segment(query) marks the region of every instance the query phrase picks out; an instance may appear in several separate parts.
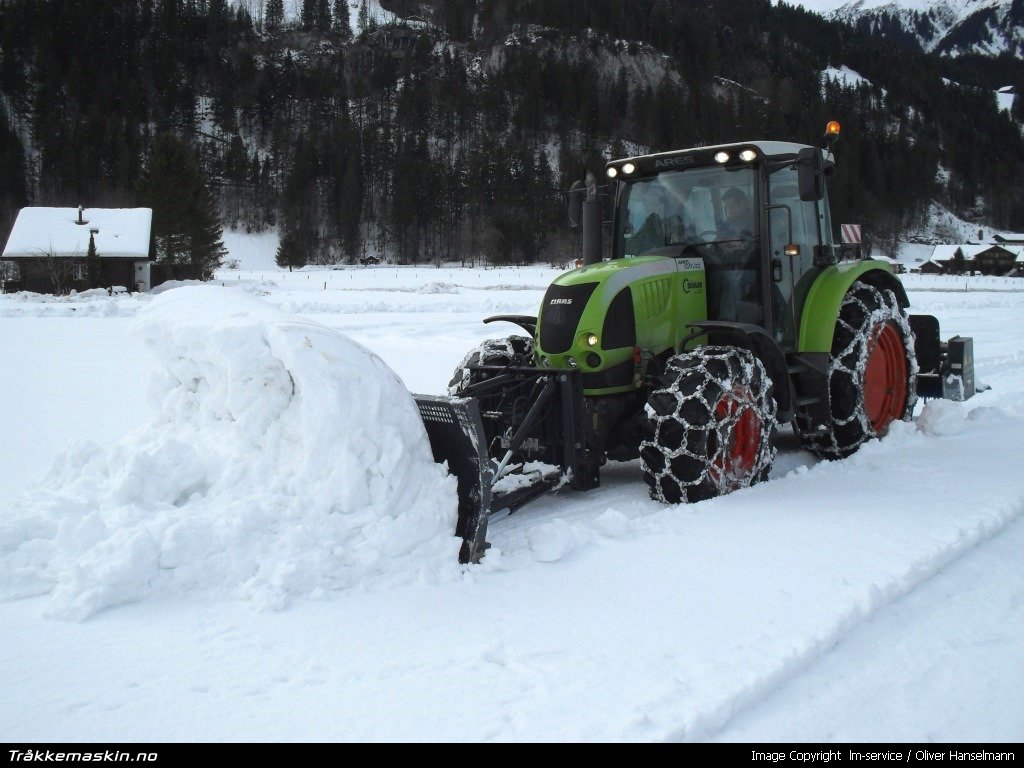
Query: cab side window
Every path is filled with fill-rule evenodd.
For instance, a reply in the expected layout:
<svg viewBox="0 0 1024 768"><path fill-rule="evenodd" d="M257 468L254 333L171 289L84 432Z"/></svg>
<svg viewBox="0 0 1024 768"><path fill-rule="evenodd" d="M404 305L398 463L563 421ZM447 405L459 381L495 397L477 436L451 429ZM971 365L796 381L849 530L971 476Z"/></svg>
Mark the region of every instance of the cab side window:
<svg viewBox="0 0 1024 768"><path fill-rule="evenodd" d="M799 199L796 167L788 167L776 172L770 177L769 196L769 206L788 206L770 208L770 254L774 283L773 294L776 334L783 343L794 343L798 308L794 302L794 294L802 276L812 268L815 248L820 244L817 220L817 208L814 202L804 202ZM799 255L787 256L784 249L787 244L799 245Z"/></svg>

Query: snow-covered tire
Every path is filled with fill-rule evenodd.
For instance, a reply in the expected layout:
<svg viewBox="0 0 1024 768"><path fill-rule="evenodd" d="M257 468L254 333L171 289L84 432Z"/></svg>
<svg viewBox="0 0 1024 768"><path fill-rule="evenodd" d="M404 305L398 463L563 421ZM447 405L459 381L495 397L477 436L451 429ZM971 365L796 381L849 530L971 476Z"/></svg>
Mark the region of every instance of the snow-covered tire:
<svg viewBox="0 0 1024 768"><path fill-rule="evenodd" d="M469 351L455 369L448 387L449 395L459 396L469 384L469 367L482 365L505 366L511 365L528 366L533 365L533 338L521 335L514 335L503 338L486 340L477 347Z"/></svg>
<svg viewBox="0 0 1024 768"><path fill-rule="evenodd" d="M667 503L694 502L715 497L766 480L774 457L771 436L777 420L771 381L761 361L747 350L730 347L707 346L672 357L666 365L666 385L651 391L646 408L647 428L640 449L643 476L653 499Z"/></svg>
<svg viewBox="0 0 1024 768"><path fill-rule="evenodd" d="M851 455L866 441L884 435L893 421L911 419L916 401L916 382L918 369L914 347L914 338L907 317L892 291L856 282L843 299L835 329L828 373L830 416L824 434L801 435L804 446L823 458L838 459ZM804 430L807 426L801 418L797 424Z"/></svg>

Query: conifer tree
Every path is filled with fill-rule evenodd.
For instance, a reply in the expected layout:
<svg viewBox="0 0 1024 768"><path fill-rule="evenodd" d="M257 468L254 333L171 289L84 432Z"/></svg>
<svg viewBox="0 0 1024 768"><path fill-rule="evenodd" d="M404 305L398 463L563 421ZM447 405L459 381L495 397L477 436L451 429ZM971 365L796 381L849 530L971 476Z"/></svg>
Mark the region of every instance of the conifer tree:
<svg viewBox="0 0 1024 768"><path fill-rule="evenodd" d="M284 9L283 0L268 0L265 12L265 28L269 31L274 31L278 29L283 25L284 17Z"/></svg>
<svg viewBox="0 0 1024 768"><path fill-rule="evenodd" d="M352 38L353 34L349 18L349 10L347 0L334 0L334 30L338 33L346 40Z"/></svg>
<svg viewBox="0 0 1024 768"><path fill-rule="evenodd" d="M16 133L10 129L4 110L0 109L0 241L5 241L6 237L19 209L25 204L28 190L25 159L22 145Z"/></svg>
<svg viewBox="0 0 1024 768"><path fill-rule="evenodd" d="M358 155L352 154L348 159L341 191L341 202L339 214L339 226L343 241L346 255L353 260L360 248L359 235L359 225L362 208L362 182L360 176L359 160Z"/></svg>
<svg viewBox="0 0 1024 768"><path fill-rule="evenodd" d="M90 288L99 288L102 281L102 271L101 262L95 244L94 234L90 232L89 242L86 257L86 267L87 281Z"/></svg>
<svg viewBox="0 0 1024 768"><path fill-rule="evenodd" d="M360 6L357 18L357 25L360 33L365 32L369 29L369 13L367 0L360 0Z"/></svg>
<svg viewBox="0 0 1024 768"><path fill-rule="evenodd" d="M332 19L330 5L330 0L315 0L313 25L317 31L326 32L330 31L332 27Z"/></svg>
<svg viewBox="0 0 1024 768"><path fill-rule="evenodd" d="M958 247L953 255L951 267L954 274L961 275L966 272L967 262L963 249Z"/></svg>
<svg viewBox="0 0 1024 768"><path fill-rule="evenodd" d="M302 237L295 231L286 229L281 239L275 258L276 263L282 268L287 267L290 272L296 267L301 268L307 264L307 256Z"/></svg>
<svg viewBox="0 0 1024 768"><path fill-rule="evenodd" d="M151 145L149 158L141 177L138 193L140 204L153 209L153 229L159 261L180 267L186 267L196 278L209 279L226 254L216 207L193 152L173 134L164 133L156 136Z"/></svg>

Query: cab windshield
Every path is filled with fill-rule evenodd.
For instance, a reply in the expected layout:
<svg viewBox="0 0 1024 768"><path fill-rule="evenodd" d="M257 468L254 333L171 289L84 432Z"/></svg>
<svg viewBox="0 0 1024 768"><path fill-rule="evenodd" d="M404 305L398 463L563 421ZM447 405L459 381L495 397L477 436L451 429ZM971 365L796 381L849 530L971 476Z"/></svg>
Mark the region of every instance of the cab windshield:
<svg viewBox="0 0 1024 768"><path fill-rule="evenodd" d="M755 169L748 166L733 168L717 166L664 172L654 177L627 182L620 202L615 257L637 256L671 246L687 247L732 242L752 242L758 237L758 222L755 213Z"/></svg>

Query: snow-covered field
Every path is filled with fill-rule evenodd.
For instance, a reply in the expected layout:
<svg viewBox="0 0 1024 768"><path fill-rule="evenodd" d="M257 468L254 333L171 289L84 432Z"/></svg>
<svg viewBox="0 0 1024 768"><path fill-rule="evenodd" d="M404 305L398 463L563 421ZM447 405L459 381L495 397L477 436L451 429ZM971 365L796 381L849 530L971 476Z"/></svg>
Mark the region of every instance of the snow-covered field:
<svg viewBox="0 0 1024 768"><path fill-rule="evenodd" d="M973 335L978 378L993 388L965 404L933 403L849 460L819 465L782 434L773 482L690 508L667 508L648 500L636 463L607 465L600 490L547 497L492 525L486 563L466 570L402 540L395 530L352 518L359 490L382 515L394 488L386 451L367 459L348 430L386 421L401 434L402 390L389 388L388 367L413 391L441 393L465 349L513 329L479 322L491 313L534 313L554 269L469 270L385 268L294 271L224 270L221 290L177 289L158 297L0 298L0 424L0 595L36 595L0 603L0 724L6 740L523 740L1024 739L1024 519L1024 289L978 279L907 276L914 311L936 313L945 335ZM408 485L427 490L407 518L430 544L445 493L412 452ZM356 367L379 392L361 394L331 360ZM359 562L341 534L376 552L392 546L395 557ZM238 392L211 373L219 362L237 366ZM224 310L206 317L195 295L205 290ZM341 331L384 362L337 341L323 326ZM288 319L253 302L253 296L299 318ZM272 414L261 433L246 420Z"/></svg>

